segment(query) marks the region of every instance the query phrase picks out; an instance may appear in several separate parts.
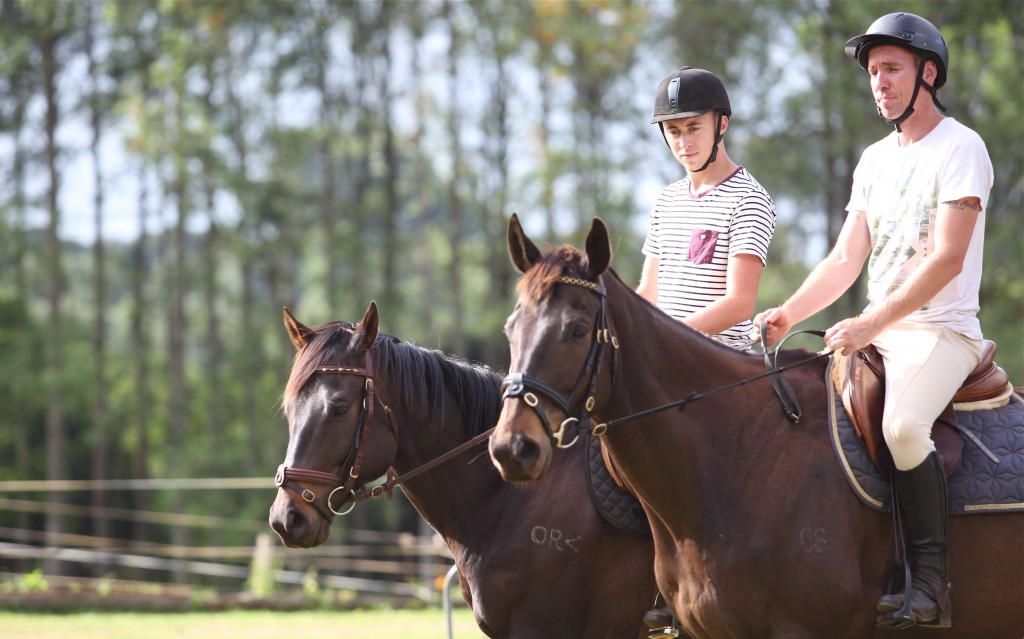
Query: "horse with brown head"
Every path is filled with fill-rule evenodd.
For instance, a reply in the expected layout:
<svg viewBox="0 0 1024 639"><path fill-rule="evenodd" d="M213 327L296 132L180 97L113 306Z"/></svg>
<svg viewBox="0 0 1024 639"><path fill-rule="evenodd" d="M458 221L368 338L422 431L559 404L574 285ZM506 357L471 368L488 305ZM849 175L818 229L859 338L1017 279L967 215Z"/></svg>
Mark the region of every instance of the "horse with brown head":
<svg viewBox="0 0 1024 639"><path fill-rule="evenodd" d="M504 483L490 463L483 443L403 483L405 494L417 510L444 539L458 566L461 589L483 632L493 638L525 639L540 638L618 639L643 636L641 619L655 598L652 540L611 526L595 509L586 484L583 446L559 458L549 469L550 480L531 488ZM283 398L290 436L284 463L277 473L278 493L270 512L270 524L287 546L309 548L325 542L334 516L350 508L352 494L390 468L400 475L410 474L491 428L501 409L500 377L490 370L378 333L379 319L376 305L371 303L360 323L330 322L314 329L302 324L285 308L285 324L297 352Z"/></svg>
<svg viewBox="0 0 1024 639"><path fill-rule="evenodd" d="M884 582L893 535L890 515L869 509L860 503L844 478L828 441L824 360L804 351L781 351L777 363L781 368L808 359L784 374L802 414L797 424L788 419L766 376L762 357L738 352L675 321L635 293L610 269L611 247L606 226L595 218L583 252L565 245L545 255L528 239L514 215L507 232L512 263L525 274L519 285L519 300L505 327L511 350L509 391L489 449L505 480L522 483L540 481L558 459L551 448L589 414L616 464L645 507L654 534L656 582L693 638L848 639L890 635L875 626L875 605ZM956 614L953 628L941 634L952 639L1021 638L1024 630L1024 513L954 517L949 523L950 569ZM900 637L930 637L935 632L915 627L900 632Z"/></svg>

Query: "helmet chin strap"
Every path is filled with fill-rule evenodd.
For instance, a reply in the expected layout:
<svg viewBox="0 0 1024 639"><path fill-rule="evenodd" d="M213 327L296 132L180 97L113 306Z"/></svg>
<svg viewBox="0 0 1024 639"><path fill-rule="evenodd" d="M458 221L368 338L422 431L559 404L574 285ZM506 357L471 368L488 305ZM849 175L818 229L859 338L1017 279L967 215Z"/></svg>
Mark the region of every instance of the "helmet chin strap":
<svg viewBox="0 0 1024 639"><path fill-rule="evenodd" d="M901 115L895 119L891 120L883 116L880 107L876 106L876 112L885 120L886 124L893 126L898 133L902 133L901 124L904 122L914 113L913 105L916 101L919 91L922 86L930 93L936 106L943 112L947 110L939 101L934 87L923 82L923 76L925 64L923 59L918 67L914 88L909 105Z"/></svg>
<svg viewBox="0 0 1024 639"><path fill-rule="evenodd" d="M715 130L716 131L714 144L710 154L707 160L700 168L693 171L694 172L700 172L706 170L710 164L714 162L717 158L718 146L723 137L721 131L722 111L716 111Z"/></svg>

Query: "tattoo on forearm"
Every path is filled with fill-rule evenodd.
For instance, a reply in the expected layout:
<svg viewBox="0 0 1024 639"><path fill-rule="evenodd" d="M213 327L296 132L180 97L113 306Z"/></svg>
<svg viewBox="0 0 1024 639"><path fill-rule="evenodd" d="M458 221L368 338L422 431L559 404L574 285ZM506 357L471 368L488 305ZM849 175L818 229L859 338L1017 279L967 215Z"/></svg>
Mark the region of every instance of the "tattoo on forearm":
<svg viewBox="0 0 1024 639"><path fill-rule="evenodd" d="M945 202L944 204L949 207L956 210L968 210L976 212L981 212L981 205L971 200L963 199L965 200Z"/></svg>

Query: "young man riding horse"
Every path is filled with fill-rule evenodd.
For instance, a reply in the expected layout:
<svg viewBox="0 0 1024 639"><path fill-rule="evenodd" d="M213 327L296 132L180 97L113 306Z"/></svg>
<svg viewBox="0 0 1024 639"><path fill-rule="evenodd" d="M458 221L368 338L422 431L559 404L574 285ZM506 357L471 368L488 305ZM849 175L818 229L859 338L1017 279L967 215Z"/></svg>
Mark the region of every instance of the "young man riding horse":
<svg viewBox="0 0 1024 639"><path fill-rule="evenodd" d="M846 221L831 252L782 306L764 311L755 318L755 325L768 324L765 344L772 344L796 324L830 305L856 281L866 260L868 264L868 305L860 315L840 321L825 332L828 348L848 355L872 343L883 357L886 369L886 395L882 427L896 467L894 482L897 500L908 528L912 579L911 592L882 596L877 606L881 623L904 607L905 595L910 597L910 619L921 626L950 626L950 601L947 571L947 499L943 464L930 435L933 424L982 355L982 333L978 317L985 215L994 172L984 143L975 132L944 114L936 92L947 82L948 50L941 33L929 21L910 13L893 13L877 19L864 34L848 40L844 51L867 71L878 114L896 130L865 150L856 169Z"/></svg>

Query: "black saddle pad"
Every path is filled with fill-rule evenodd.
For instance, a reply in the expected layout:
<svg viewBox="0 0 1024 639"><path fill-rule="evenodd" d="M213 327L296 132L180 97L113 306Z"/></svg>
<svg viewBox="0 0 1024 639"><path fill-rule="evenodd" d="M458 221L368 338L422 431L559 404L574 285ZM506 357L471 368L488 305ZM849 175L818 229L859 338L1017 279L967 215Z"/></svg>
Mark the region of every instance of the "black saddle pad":
<svg viewBox="0 0 1024 639"><path fill-rule="evenodd" d="M581 435L587 453L586 474L588 488L595 506L605 520L618 528L643 536L651 536L650 526L640 502L629 492L619 487L611 476L601 455L600 438L587 433Z"/></svg>
<svg viewBox="0 0 1024 639"><path fill-rule="evenodd" d="M950 514L962 514L1024 511L1024 398L1014 392L1007 405L989 410L957 411L956 416L961 425L975 434L981 442L999 458L998 464L992 460L971 440L965 437L960 467L947 479ZM877 510L887 511L891 510L889 484L874 466L843 405L841 397L835 391L828 371L825 380L828 394L829 416L829 436L840 466L853 491L863 503Z"/></svg>

